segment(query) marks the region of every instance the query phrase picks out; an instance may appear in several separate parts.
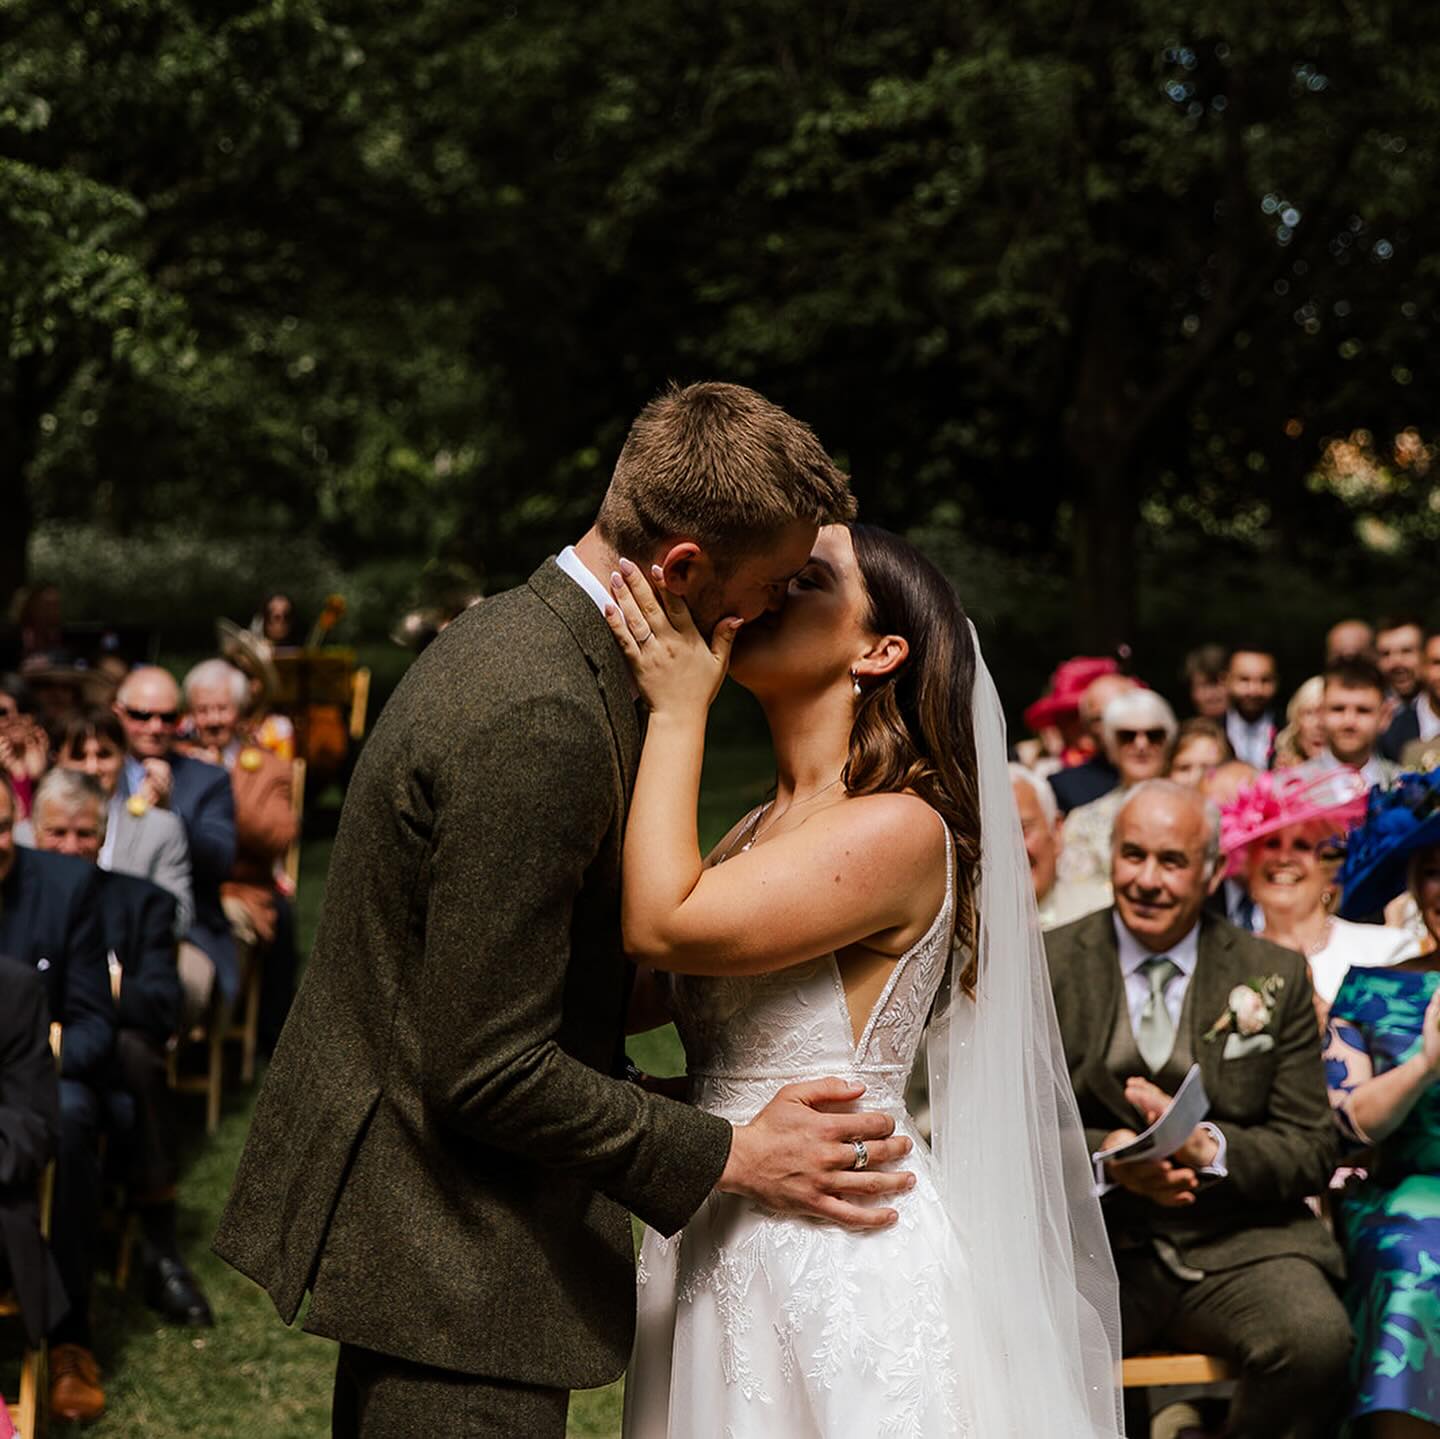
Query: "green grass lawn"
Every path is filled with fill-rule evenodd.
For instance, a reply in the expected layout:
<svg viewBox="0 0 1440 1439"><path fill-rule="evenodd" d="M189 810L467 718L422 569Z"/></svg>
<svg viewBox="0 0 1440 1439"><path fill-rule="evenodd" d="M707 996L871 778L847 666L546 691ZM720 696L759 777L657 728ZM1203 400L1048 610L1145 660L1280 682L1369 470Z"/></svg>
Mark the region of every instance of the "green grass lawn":
<svg viewBox="0 0 1440 1439"><path fill-rule="evenodd" d="M84 1432L96 1439L320 1439L327 1435L335 1346L282 1325L266 1296L210 1253L209 1244L244 1142L256 1092L230 1084L220 1130L212 1140L204 1137L199 1099L182 1099L186 1144L181 1191L181 1242L216 1312L214 1330L191 1332L163 1325L140 1301L137 1276L127 1294L117 1292L103 1264L95 1292L96 1347L109 1401L105 1417ZM769 751L762 746L736 746L713 751L707 763L702 810L702 840L711 845L739 815L763 798L769 781ZM568 1432L575 1436L619 1436L621 1384L574 1394ZM313 838L304 845L299 908L302 946L308 946L318 915L331 840ZM633 1039L630 1049L638 1064L654 1073L677 1073L684 1066L677 1038L669 1028ZM50 1432L69 1439L79 1428L55 1423Z"/></svg>

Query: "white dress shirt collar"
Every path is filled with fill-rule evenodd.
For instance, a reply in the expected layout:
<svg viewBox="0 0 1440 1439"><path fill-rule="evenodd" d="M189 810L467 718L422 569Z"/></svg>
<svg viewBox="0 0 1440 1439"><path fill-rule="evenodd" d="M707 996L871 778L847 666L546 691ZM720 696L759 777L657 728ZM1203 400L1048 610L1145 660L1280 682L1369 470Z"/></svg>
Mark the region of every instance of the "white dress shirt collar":
<svg viewBox="0 0 1440 1439"><path fill-rule="evenodd" d="M1161 955L1169 957L1186 977L1193 975L1198 959L1199 921L1173 947L1163 950L1149 950L1123 924L1117 912L1113 912L1112 918L1118 943L1122 974L1127 977L1137 972L1146 961Z"/></svg>
<svg viewBox="0 0 1440 1439"><path fill-rule="evenodd" d="M573 546L567 546L556 558L556 565L581 588L597 606L603 617L606 607L614 601L599 580L581 560ZM626 668L632 699L640 699L640 692L627 662Z"/></svg>
<svg viewBox="0 0 1440 1439"><path fill-rule="evenodd" d="M612 599L600 581L581 560L573 546L567 546L556 558L556 565L586 592L603 615L607 605L612 603Z"/></svg>
<svg viewBox="0 0 1440 1439"><path fill-rule="evenodd" d="M1415 705L1420 739L1426 743L1440 736L1440 716L1427 693L1422 692Z"/></svg>

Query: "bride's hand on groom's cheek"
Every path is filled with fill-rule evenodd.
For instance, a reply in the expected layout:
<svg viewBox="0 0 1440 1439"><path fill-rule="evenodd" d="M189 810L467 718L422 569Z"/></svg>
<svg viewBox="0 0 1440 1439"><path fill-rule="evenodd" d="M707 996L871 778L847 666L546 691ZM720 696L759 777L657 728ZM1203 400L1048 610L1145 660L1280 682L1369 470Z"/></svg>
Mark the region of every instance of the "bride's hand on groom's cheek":
<svg viewBox="0 0 1440 1439"><path fill-rule="evenodd" d="M696 629L685 600L660 588L624 558L609 582L614 602L606 607L605 617L653 714L681 709L708 709L725 677L735 637L742 623L737 618L719 620L709 641Z"/></svg>
<svg viewBox="0 0 1440 1439"><path fill-rule="evenodd" d="M784 1086L753 1121L735 1128L730 1157L718 1186L722 1192L743 1195L774 1211L828 1220L853 1229L880 1229L896 1222L895 1210L874 1203L906 1192L916 1183L913 1172L886 1172L880 1167L906 1157L912 1146L908 1137L895 1135L893 1118L877 1111L828 1112L821 1106L850 1104L862 1095L862 1087L837 1078ZM856 1172L857 1140L864 1143L868 1167Z"/></svg>

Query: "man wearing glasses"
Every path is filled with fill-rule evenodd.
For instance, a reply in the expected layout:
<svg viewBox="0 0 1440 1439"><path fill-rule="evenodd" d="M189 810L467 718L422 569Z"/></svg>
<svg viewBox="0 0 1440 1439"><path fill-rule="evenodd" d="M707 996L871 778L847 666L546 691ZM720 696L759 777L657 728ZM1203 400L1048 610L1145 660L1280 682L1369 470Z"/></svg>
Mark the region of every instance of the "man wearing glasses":
<svg viewBox="0 0 1440 1439"><path fill-rule="evenodd" d="M233 936L221 904L220 887L233 868L237 839L230 781L225 769L185 756L174 748L180 713L180 693L174 678L165 670L147 665L131 672L120 687L115 707L126 737L127 751L118 786L131 813L142 814L150 808L168 809L184 823L190 848L195 906L195 921L179 948L179 966L183 993L182 1026L186 1030L205 1023L216 995L227 1009L237 998L239 976Z"/></svg>

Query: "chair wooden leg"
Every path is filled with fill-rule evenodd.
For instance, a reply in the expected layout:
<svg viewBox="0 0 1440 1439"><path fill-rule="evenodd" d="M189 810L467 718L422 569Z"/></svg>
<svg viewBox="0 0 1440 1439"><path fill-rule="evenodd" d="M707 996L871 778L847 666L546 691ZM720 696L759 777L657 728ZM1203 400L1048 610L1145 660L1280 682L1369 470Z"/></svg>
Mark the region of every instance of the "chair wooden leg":
<svg viewBox="0 0 1440 1439"><path fill-rule="evenodd" d="M219 1128L223 1080L224 1022L213 1021L208 1038L209 1060L207 1084L207 1100L206 1133L213 1136Z"/></svg>
<svg viewBox="0 0 1440 1439"><path fill-rule="evenodd" d="M114 1280L117 1290L123 1293L128 1289L133 1260L134 1245L140 1228L140 1216L133 1211L122 1214L114 1275Z"/></svg>
<svg viewBox="0 0 1440 1439"><path fill-rule="evenodd" d="M21 1364L19 1399L13 1416L15 1429L21 1439L35 1439L39 1429L39 1418L42 1411L41 1392L45 1384L47 1354L44 1343L35 1348L25 1350Z"/></svg>
<svg viewBox="0 0 1440 1439"><path fill-rule="evenodd" d="M247 1085L253 1083L255 1076L264 951L257 946L251 950L247 979L245 999L245 1014L242 1039L242 1081Z"/></svg>

